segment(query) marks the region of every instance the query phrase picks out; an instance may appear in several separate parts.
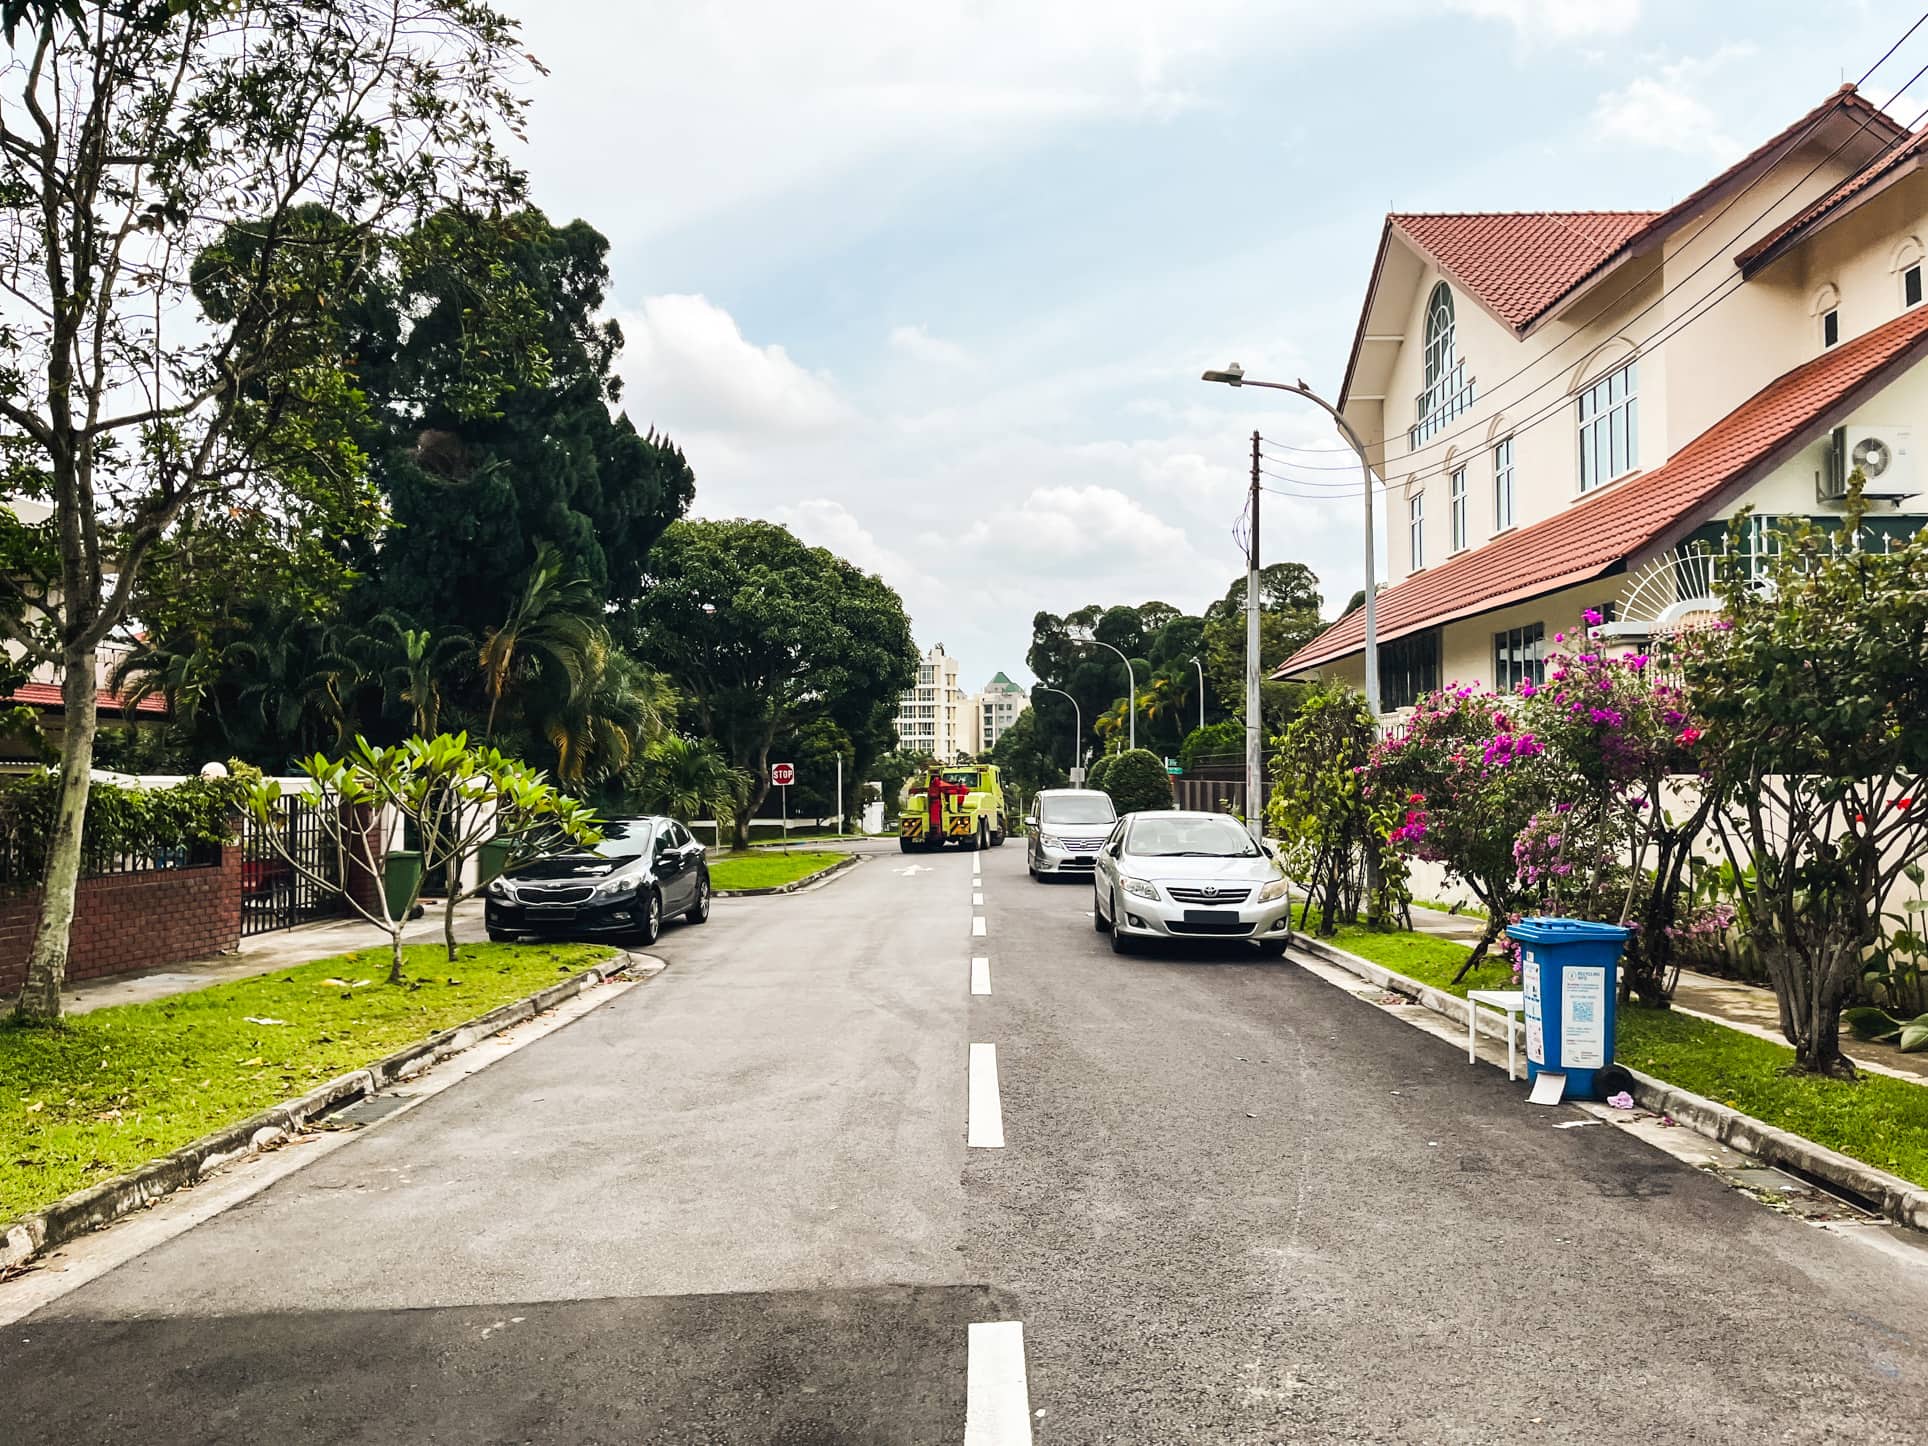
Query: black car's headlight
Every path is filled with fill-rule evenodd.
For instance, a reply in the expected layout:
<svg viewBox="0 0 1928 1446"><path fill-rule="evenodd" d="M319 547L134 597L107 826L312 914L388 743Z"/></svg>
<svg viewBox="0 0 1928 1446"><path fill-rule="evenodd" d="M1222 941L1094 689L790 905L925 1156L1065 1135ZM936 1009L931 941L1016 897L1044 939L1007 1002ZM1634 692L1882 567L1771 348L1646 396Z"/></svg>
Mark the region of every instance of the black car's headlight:
<svg viewBox="0 0 1928 1446"><path fill-rule="evenodd" d="M514 886L505 879L498 877L487 884L482 892L488 898L503 902L516 902L518 897Z"/></svg>
<svg viewBox="0 0 1928 1446"><path fill-rule="evenodd" d="M634 876L621 876L608 879L596 885L593 891L593 898L603 899L627 896L637 891L641 880Z"/></svg>

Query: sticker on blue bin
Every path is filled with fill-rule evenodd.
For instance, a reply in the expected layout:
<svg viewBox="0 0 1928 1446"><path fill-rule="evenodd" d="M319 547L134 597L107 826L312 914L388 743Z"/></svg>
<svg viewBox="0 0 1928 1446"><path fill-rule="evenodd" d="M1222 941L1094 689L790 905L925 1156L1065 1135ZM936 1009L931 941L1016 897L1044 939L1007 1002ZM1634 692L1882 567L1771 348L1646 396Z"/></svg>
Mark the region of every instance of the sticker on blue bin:
<svg viewBox="0 0 1928 1446"><path fill-rule="evenodd" d="M1594 966L1569 966L1564 969L1562 982L1563 1028L1561 1046L1561 1062L1568 1069L1591 1069L1603 1067L1606 1060L1605 1020L1607 970Z"/></svg>
<svg viewBox="0 0 1928 1446"><path fill-rule="evenodd" d="M1529 949L1522 951L1522 973L1523 1011L1526 1027L1526 1041L1527 1057L1532 1064L1542 1065L1546 1064L1542 1011L1540 967L1534 952Z"/></svg>

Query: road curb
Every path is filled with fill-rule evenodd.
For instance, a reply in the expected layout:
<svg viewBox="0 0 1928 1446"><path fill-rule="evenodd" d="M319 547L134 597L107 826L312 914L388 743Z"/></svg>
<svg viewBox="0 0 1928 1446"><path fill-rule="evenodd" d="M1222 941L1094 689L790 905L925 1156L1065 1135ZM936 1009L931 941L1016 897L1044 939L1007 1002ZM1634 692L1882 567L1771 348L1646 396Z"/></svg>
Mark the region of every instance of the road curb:
<svg viewBox="0 0 1928 1446"><path fill-rule="evenodd" d="M1788 1166L1862 1198L1891 1222L1928 1233L1928 1191L1901 1178L1717 1102L1623 1065L1634 1081L1633 1093L1639 1105L1667 1116L1707 1138L1774 1164ZM1318 939L1295 932L1293 946L1390 991L1399 993L1462 1026L1466 1023L1466 1001Z"/></svg>
<svg viewBox="0 0 1928 1446"><path fill-rule="evenodd" d="M0 1245L0 1272L17 1268L40 1254L144 1208L227 1165L284 1141L308 1122L341 1105L375 1093L393 1083L413 1077L479 1041L532 1018L617 975L649 963L657 973L664 963L649 955L620 952L608 962L587 967L549 987L437 1033L366 1066L334 1078L300 1096L208 1134L130 1172L70 1194L42 1210L10 1224Z"/></svg>
<svg viewBox="0 0 1928 1446"><path fill-rule="evenodd" d="M826 883L832 878L857 866L864 856L853 853L824 869L800 879L783 885L751 889L714 891L714 898L745 898L789 894Z"/></svg>

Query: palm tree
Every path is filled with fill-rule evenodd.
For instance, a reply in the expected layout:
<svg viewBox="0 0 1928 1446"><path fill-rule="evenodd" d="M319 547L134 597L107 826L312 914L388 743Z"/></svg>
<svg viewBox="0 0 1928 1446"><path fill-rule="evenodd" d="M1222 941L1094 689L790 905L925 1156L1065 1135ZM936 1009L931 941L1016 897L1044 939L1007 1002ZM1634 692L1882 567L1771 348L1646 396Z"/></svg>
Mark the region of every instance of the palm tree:
<svg viewBox="0 0 1928 1446"><path fill-rule="evenodd" d="M387 611L376 614L355 636L349 650L364 658L369 679L381 685L386 711L406 711L414 735L427 738L440 733L444 683L472 653L475 644L469 635L459 631L436 636L428 630L412 628L398 614Z"/></svg>
<svg viewBox="0 0 1928 1446"><path fill-rule="evenodd" d="M569 695L577 694L598 664L598 651L609 648L608 634L600 621L604 605L593 584L581 576L563 578L563 561L556 547L546 542L539 546L537 557L503 625L488 632L477 654L484 689L490 700L484 737L492 741L500 703L530 672L542 672L549 687L563 686Z"/></svg>
<svg viewBox="0 0 1928 1446"><path fill-rule="evenodd" d="M537 675L521 689L524 718L531 731L548 741L556 755L555 774L560 781L578 785L620 775L646 746L667 734L679 700L665 678L642 665L615 644L606 630L598 629L582 662L582 672L573 691L562 686L544 687L544 665L537 664Z"/></svg>
<svg viewBox="0 0 1928 1446"><path fill-rule="evenodd" d="M635 806L644 811L668 814L686 823L705 817L717 820L719 839L725 826L746 803L751 780L747 772L731 766L712 741L671 734L651 743L625 774L626 789Z"/></svg>

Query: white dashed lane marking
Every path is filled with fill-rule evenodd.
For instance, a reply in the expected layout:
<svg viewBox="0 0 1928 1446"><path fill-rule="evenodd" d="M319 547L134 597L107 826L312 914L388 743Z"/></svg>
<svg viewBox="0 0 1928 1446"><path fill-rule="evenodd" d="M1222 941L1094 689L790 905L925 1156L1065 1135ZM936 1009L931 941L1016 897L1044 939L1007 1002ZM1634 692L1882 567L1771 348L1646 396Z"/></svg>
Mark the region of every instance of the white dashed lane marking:
<svg viewBox="0 0 1928 1446"><path fill-rule="evenodd" d="M971 961L970 974L970 992L974 995L990 995L992 991L990 980L989 959L984 957L973 957Z"/></svg>
<svg viewBox="0 0 1928 1446"><path fill-rule="evenodd" d="M982 907L985 901L985 895L981 892L975 892L973 895L973 906Z"/></svg>
<svg viewBox="0 0 1928 1446"><path fill-rule="evenodd" d="M987 933L986 920L983 915L973 917L972 930L973 937L986 937Z"/></svg>
<svg viewBox="0 0 1928 1446"><path fill-rule="evenodd" d="M969 1097L967 1146L979 1148L1003 1148L1004 1138L997 1074L996 1046L989 1043L972 1043L969 1047L968 1085Z"/></svg>
<svg viewBox="0 0 1928 1446"><path fill-rule="evenodd" d="M965 1446L1031 1446L1032 1438L1022 1321L1003 1321L969 1324L967 1342L967 1408Z"/></svg>

